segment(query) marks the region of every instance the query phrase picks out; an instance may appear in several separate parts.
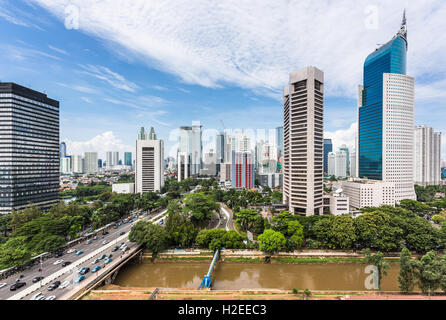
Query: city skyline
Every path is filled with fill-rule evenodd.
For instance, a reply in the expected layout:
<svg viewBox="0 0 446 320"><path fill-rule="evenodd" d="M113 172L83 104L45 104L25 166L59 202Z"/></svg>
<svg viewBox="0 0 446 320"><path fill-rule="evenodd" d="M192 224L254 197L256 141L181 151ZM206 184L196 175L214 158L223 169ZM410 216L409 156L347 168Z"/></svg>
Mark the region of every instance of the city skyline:
<svg viewBox="0 0 446 320"><path fill-rule="evenodd" d="M222 131L221 119L228 128L273 129L280 125L282 120L280 94L280 88L285 85L289 71L308 65L316 65L325 71L327 92L325 104L326 115L325 138L332 138L335 149L344 143L350 147L354 145L356 109L355 85L361 82L362 57L374 49L373 45L392 35L399 24L403 7L407 6L411 44L408 56L410 62L408 71L416 80L415 124L432 126L437 131L446 131L441 122L445 92L442 86L444 73L441 53L446 45L438 36L435 46L427 46L423 35L427 33L434 37L440 29L440 16L446 9L439 1L434 14L427 5L398 3L393 4L377 3L379 22L375 27L371 21L373 9L362 5L350 12L356 18L348 22L333 21L331 16L337 14L339 9L327 5L327 17L319 31L308 31L305 37L299 32L291 40L302 38L298 43L306 45L321 32L330 30L332 40L324 45L325 49L317 56L307 55L311 50L298 49L292 57L278 49L267 34L260 42L269 50L261 51L264 56L254 55L251 49L229 43L227 49L231 48L249 61L250 65L241 65L240 69L249 75L249 80L237 73L230 75L222 71L222 66L232 71L235 64L222 65L220 56L209 56L217 62L215 70L200 69L206 67L192 65L184 70L171 68L164 56L156 56L142 39L141 48L134 48L132 43L124 44L114 40L109 33L92 33L90 26L94 18L99 19L100 5L77 1L70 2L80 10L79 30L66 28L64 9L69 1L40 1L0 1L0 26L10 33L11 37L0 42L8 57L0 63L9 65L0 76L3 81L12 81L45 92L61 101L61 141L66 141L69 154L82 154L89 151L101 153L112 150L122 153L133 151L134 132L141 126L157 128L158 136L166 142L166 156L172 156L169 151L173 149L177 139L170 136L178 128L198 120L206 128ZM220 22L231 27L229 31L214 30L215 36L228 36L235 26L222 17ZM146 31L153 35L151 26L142 23L136 34ZM248 43L253 35L247 31L240 36L241 43ZM37 73L42 62L49 65L48 75ZM261 4L252 15L263 16L266 7ZM196 39L199 29L191 28L191 39ZM304 11L310 16L315 8L308 6ZM93 8L87 15L82 9L89 5ZM344 68L345 74L339 79L338 68ZM128 11L130 17L139 17L134 11ZM282 28L273 22L277 33ZM65 69L70 70L70 80L66 76ZM108 4L113 12L115 8L112 2ZM192 44L179 42L179 47ZM354 52L349 47L355 41ZM278 3L276 10L284 10ZM231 13L231 6L223 8ZM201 48L200 43L193 43L196 47ZM200 79L200 71L206 76ZM270 77L272 67L275 75ZM334 59L343 55L345 59ZM443 146L443 160L446 150Z"/></svg>

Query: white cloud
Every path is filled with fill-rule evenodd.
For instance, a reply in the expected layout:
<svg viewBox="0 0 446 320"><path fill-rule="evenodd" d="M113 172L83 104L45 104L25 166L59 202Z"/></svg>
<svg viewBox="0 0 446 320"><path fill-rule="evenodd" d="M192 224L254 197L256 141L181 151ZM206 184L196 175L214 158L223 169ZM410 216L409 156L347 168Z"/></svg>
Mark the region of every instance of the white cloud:
<svg viewBox="0 0 446 320"><path fill-rule="evenodd" d="M81 97L82 100L90 104L92 104L93 103L91 99L87 97Z"/></svg>
<svg viewBox="0 0 446 320"><path fill-rule="evenodd" d="M328 139L332 139L333 146L333 150L336 151L340 146L344 144L348 146L347 147L351 148L355 148L355 138L357 134L357 128L358 124L356 123L352 123L350 127L347 129L342 129L332 132L325 132L324 137L324 138Z"/></svg>
<svg viewBox="0 0 446 320"><path fill-rule="evenodd" d="M64 140L67 145L67 153L71 155L82 155L86 152L99 152L99 158L105 159L106 152L111 151L120 151L120 157L123 158L123 152L133 152L134 147L126 145L119 139L115 137L112 131L108 131L101 134L87 141L72 141L68 139Z"/></svg>
<svg viewBox="0 0 446 320"><path fill-rule="evenodd" d="M65 55L69 55L68 52L65 51L65 50L49 45L47 46L52 50Z"/></svg>
<svg viewBox="0 0 446 320"><path fill-rule="evenodd" d="M177 75L185 82L210 87L217 87L229 83L276 96L288 79L289 72L307 65L314 65L325 71L327 94L332 95L356 97L356 87L362 80L362 66L366 56L374 50L377 43L385 43L396 33L400 25L403 8L407 7L409 30L409 73L415 77L430 73L446 73L446 42L444 38L444 17L446 13L446 3L442 0L411 1L401 0L389 1L381 0L373 1L377 14L376 29L370 28L370 0L355 1L267 0L250 1L246 0L228 0L216 2L205 0L176 1L116 0L33 0L63 19L65 6L72 4L79 8L80 29L127 50L129 56L133 56L159 69Z"/></svg>
<svg viewBox="0 0 446 320"><path fill-rule="evenodd" d="M112 71L108 68L103 66L87 65L79 65L84 70L80 73L86 74L93 77L104 81L116 88L130 92L134 92L138 87L136 84L126 79L121 75L117 73Z"/></svg>

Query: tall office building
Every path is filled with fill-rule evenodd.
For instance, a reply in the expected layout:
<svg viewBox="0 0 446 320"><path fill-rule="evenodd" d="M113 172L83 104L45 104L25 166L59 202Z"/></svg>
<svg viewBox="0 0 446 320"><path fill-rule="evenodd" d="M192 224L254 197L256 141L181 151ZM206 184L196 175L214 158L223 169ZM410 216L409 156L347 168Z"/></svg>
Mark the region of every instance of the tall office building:
<svg viewBox="0 0 446 320"><path fill-rule="evenodd" d="M283 155L283 127L277 127L275 130L275 143L277 147L277 162L280 162L280 159Z"/></svg>
<svg viewBox="0 0 446 320"><path fill-rule="evenodd" d="M332 152L333 151L333 147L332 140L330 139L324 139L324 173L328 173L328 154Z"/></svg>
<svg viewBox="0 0 446 320"><path fill-rule="evenodd" d="M216 165L217 173L221 172L220 171L221 164L225 162L225 157L224 159L225 153L225 135L224 133L220 133L216 135Z"/></svg>
<svg viewBox="0 0 446 320"><path fill-rule="evenodd" d="M232 151L232 157L231 178L232 186L236 188L241 188L250 189L255 187L254 159L251 153L243 152L238 152Z"/></svg>
<svg viewBox="0 0 446 320"><path fill-rule="evenodd" d="M100 170L103 166L102 159L98 159L98 167Z"/></svg>
<svg viewBox="0 0 446 320"><path fill-rule="evenodd" d="M73 155L73 173L81 174L85 172L84 167L84 163L83 159L81 155Z"/></svg>
<svg viewBox="0 0 446 320"><path fill-rule="evenodd" d="M360 177L395 183L395 199L397 203L404 199L416 200L413 178L414 112L414 78L406 76L406 59L408 46L406 18L404 13L402 26L392 40L380 47L367 57L364 66L364 85L359 86L358 121L358 131L359 137L356 151L359 158L358 172Z"/></svg>
<svg viewBox="0 0 446 320"><path fill-rule="evenodd" d="M345 152L346 156L346 176L349 175L350 175L350 152L348 147L344 144L338 149L341 151Z"/></svg>
<svg viewBox="0 0 446 320"><path fill-rule="evenodd" d="M353 177L357 177L356 168L356 151L354 150L353 149L350 153L350 176Z"/></svg>
<svg viewBox="0 0 446 320"><path fill-rule="evenodd" d="M59 102L49 98L44 94L13 83L0 83L0 214L8 214L15 210L25 209L31 202L45 210L58 203L59 199L59 158L60 154L59 135Z"/></svg>
<svg viewBox="0 0 446 320"><path fill-rule="evenodd" d="M132 153L130 152L125 152L124 157L125 163L123 163L127 166L132 166Z"/></svg>
<svg viewBox="0 0 446 320"><path fill-rule="evenodd" d="M142 127L138 135L138 140L147 140L148 138L144 127Z"/></svg>
<svg viewBox="0 0 446 320"><path fill-rule="evenodd" d="M148 140L157 140L157 138L154 127L151 127L151 130L149 134Z"/></svg>
<svg viewBox="0 0 446 320"><path fill-rule="evenodd" d="M200 170L200 174L202 175L211 176L215 176L217 175L216 154L211 148L210 152L204 154L204 168Z"/></svg>
<svg viewBox="0 0 446 320"><path fill-rule="evenodd" d="M327 168L327 173L330 177L332 176L336 176L336 153L332 152L331 151L328 155L327 163L328 161Z"/></svg>
<svg viewBox="0 0 446 320"><path fill-rule="evenodd" d="M292 213L310 216L323 213L323 145L324 85L324 72L314 67L307 67L290 74L290 83L284 89L284 194L284 202Z"/></svg>
<svg viewBox="0 0 446 320"><path fill-rule="evenodd" d="M59 156L61 160L63 158L66 157L67 153L67 149L66 144L67 143L64 142L60 143L60 147Z"/></svg>
<svg viewBox="0 0 446 320"><path fill-rule="evenodd" d="M189 156L190 175L198 175L202 166L202 153L203 149L202 142L202 127L199 122L194 122L192 126L186 126L180 127L179 136L179 145L178 152L186 152Z"/></svg>
<svg viewBox="0 0 446 320"><path fill-rule="evenodd" d="M186 179L190 177L190 167L189 154L186 152L178 152L177 167L177 173L178 181L181 181Z"/></svg>
<svg viewBox="0 0 446 320"><path fill-rule="evenodd" d="M63 174L67 174L71 173L72 164L71 162L72 158L70 157L64 157L60 159L60 173Z"/></svg>
<svg viewBox="0 0 446 320"><path fill-rule="evenodd" d="M112 158L113 162L112 165L115 166L119 165L119 152L113 152L113 156Z"/></svg>
<svg viewBox="0 0 446 320"><path fill-rule="evenodd" d="M434 132L433 128L425 126L419 126L415 128L414 165L414 183L421 186L435 185L439 185L441 181L441 132Z"/></svg>
<svg viewBox="0 0 446 320"><path fill-rule="evenodd" d="M111 152L106 152L106 164L107 168L109 168L113 166L114 165L113 162L113 153Z"/></svg>
<svg viewBox="0 0 446 320"><path fill-rule="evenodd" d="M340 151L336 152L335 161L335 176L338 177L343 178L347 177L347 153L343 150L338 150Z"/></svg>
<svg viewBox="0 0 446 320"><path fill-rule="evenodd" d="M85 173L90 174L94 174L98 172L98 153L96 152L85 152L84 163L84 165Z"/></svg>
<svg viewBox="0 0 446 320"><path fill-rule="evenodd" d="M135 183L135 193L159 192L164 185L164 144L162 140L138 140L136 142L136 160ZM152 138L155 133L153 132Z"/></svg>

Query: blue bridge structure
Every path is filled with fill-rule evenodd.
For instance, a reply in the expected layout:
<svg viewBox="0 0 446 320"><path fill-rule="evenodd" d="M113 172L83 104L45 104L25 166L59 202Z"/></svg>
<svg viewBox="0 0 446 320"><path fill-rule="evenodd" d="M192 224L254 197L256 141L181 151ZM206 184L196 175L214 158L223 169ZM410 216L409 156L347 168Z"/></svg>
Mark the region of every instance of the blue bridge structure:
<svg viewBox="0 0 446 320"><path fill-rule="evenodd" d="M217 250L215 253L209 269L208 272L204 277L198 289L199 290L203 288L207 288L207 289L211 288L212 282L212 274L214 270L216 264L218 260L220 254L220 250Z"/></svg>

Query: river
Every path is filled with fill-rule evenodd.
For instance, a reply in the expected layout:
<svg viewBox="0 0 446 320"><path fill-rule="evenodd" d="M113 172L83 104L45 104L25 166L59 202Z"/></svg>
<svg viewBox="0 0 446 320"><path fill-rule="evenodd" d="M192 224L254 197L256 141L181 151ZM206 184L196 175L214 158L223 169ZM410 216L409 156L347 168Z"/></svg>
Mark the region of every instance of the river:
<svg viewBox="0 0 446 320"><path fill-rule="evenodd" d="M275 264L219 262L216 267L214 276L213 288L217 290L262 289L275 289L290 290L294 288L301 290L307 289L314 290L331 290L362 291L367 290L365 283L369 274L365 273L366 265L360 264ZM181 262L169 263L158 262L154 263L146 261L140 264L130 264L122 268L114 282L114 284L124 287L150 287L173 288L198 288L209 267L209 263L185 263ZM398 284L399 264L392 263L387 274L382 281L382 291L398 291Z"/></svg>

